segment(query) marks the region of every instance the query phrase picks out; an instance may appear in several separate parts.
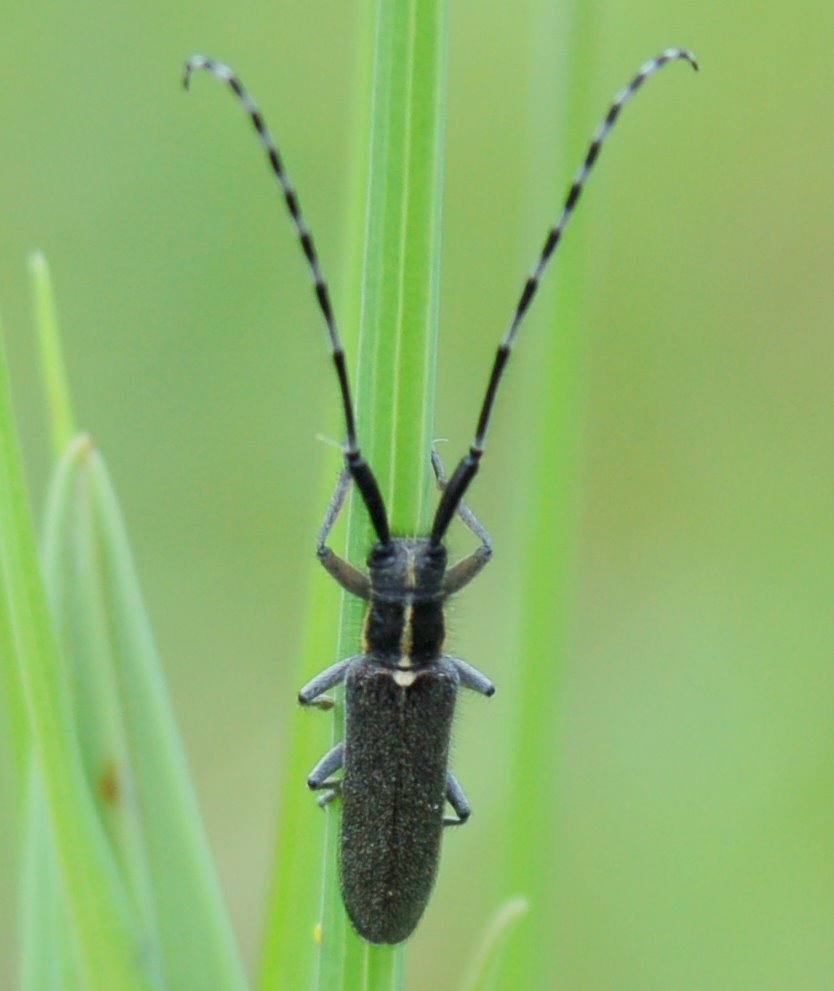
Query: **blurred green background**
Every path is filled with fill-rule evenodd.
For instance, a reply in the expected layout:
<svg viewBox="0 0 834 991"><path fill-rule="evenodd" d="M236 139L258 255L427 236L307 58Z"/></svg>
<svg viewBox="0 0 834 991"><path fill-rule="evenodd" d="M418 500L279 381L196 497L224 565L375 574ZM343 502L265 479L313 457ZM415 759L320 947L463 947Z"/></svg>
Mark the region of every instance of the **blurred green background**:
<svg viewBox="0 0 834 991"><path fill-rule="evenodd" d="M588 135L613 94L641 62L669 44L691 46L702 60L701 77L671 67L639 100L612 141L570 236L588 288L581 309L585 340L578 549L570 648L552 735L564 767L555 787L563 809L552 869L560 912L552 934L561 964L541 986L593 990L834 988L834 287L831 4L675 3L596 3ZM338 456L315 436L336 430L336 396L306 273L257 148L228 97L208 83L187 99L179 89L180 63L197 49L236 66L268 115L299 189L339 303L343 302L359 3L72 5L52 1L6 8L0 38L0 294L33 493L40 504L49 467L24 260L31 248L43 248L53 268L78 417L105 453L120 494L216 857L247 961L256 961L303 617L324 478L336 475ZM492 351L583 147L567 148L561 173L543 188L531 181L532 128L559 97L533 87L539 0L502 4L452 3L437 434L451 439L447 461L468 442ZM500 854L490 829L505 813L491 779L510 720L510 690L485 707L469 702L457 729L455 764L477 814L444 857L439 888L407 956L411 988L454 986L493 906L478 887ZM502 652L524 591L513 538L526 498L514 482L525 445L524 382L536 363L537 336L550 332L542 305L525 326L472 502L497 542L496 562L454 609L453 648L507 685L523 659ZM13 846L0 842L0 985L13 969ZM8 800L0 802L0 838L11 829Z"/></svg>

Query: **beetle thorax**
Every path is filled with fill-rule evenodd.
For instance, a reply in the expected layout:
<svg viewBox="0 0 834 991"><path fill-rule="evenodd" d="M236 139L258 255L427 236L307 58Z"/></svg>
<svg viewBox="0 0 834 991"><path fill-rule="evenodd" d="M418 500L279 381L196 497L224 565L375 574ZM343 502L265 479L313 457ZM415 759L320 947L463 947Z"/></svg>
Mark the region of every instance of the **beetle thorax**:
<svg viewBox="0 0 834 991"><path fill-rule="evenodd" d="M442 545L432 545L428 539L395 537L388 544L375 544L368 557L368 567L371 583L371 600L364 627L364 649L385 665L403 669L427 667L441 654L445 634L443 616L443 580L446 569L446 551Z"/></svg>

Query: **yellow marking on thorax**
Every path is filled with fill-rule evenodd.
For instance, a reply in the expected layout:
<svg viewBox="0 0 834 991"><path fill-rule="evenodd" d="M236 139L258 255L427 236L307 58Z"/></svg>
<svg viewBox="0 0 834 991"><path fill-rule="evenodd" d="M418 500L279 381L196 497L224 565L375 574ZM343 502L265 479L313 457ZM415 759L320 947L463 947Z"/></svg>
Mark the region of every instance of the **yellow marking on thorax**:
<svg viewBox="0 0 834 991"><path fill-rule="evenodd" d="M412 665L411 653L413 648L413 633L412 629L413 613L413 604L412 597L408 596L404 607L403 624L400 642L400 656L398 664L399 668L410 668Z"/></svg>
<svg viewBox="0 0 834 991"><path fill-rule="evenodd" d="M400 656L398 664L399 669L407 669L412 667L412 660L411 655L413 647L413 594L408 594L405 600L403 618L403 624L400 642ZM408 554L405 566L406 578L406 589L410 592L416 588L416 557L413 552Z"/></svg>
<svg viewBox="0 0 834 991"><path fill-rule="evenodd" d="M413 590L416 586L416 557L413 552L408 554L406 562L406 589Z"/></svg>

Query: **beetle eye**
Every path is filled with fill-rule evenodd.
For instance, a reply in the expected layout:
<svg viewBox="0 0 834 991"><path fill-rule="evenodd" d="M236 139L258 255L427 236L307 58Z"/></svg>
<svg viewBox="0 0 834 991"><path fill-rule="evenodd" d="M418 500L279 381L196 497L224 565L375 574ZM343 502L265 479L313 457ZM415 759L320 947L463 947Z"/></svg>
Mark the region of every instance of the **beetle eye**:
<svg viewBox="0 0 834 991"><path fill-rule="evenodd" d="M392 544L375 543L371 549L368 559L368 565L381 566L391 561L396 553Z"/></svg>

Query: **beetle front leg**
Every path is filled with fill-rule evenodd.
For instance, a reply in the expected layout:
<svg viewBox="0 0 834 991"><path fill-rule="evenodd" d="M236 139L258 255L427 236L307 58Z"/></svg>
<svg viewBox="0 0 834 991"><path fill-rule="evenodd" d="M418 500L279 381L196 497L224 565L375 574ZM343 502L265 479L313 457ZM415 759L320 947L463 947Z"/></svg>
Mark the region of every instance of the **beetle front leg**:
<svg viewBox="0 0 834 991"><path fill-rule="evenodd" d="M488 532L465 502L461 500L456 511L463 522L481 541L481 545L468 555L449 569L444 579L443 590L445 597L454 594L474 579L491 559L493 551L491 538ZM432 446L431 463L441 492L445 489L447 481L442 459L435 446Z"/></svg>
<svg viewBox="0 0 834 991"><path fill-rule="evenodd" d="M320 562L336 581L349 592L365 600L370 599L370 582L366 575L335 553L326 543L328 537L342 509L351 481L351 474L348 468L343 468L338 478L336 488L327 509L317 540L317 552Z"/></svg>

